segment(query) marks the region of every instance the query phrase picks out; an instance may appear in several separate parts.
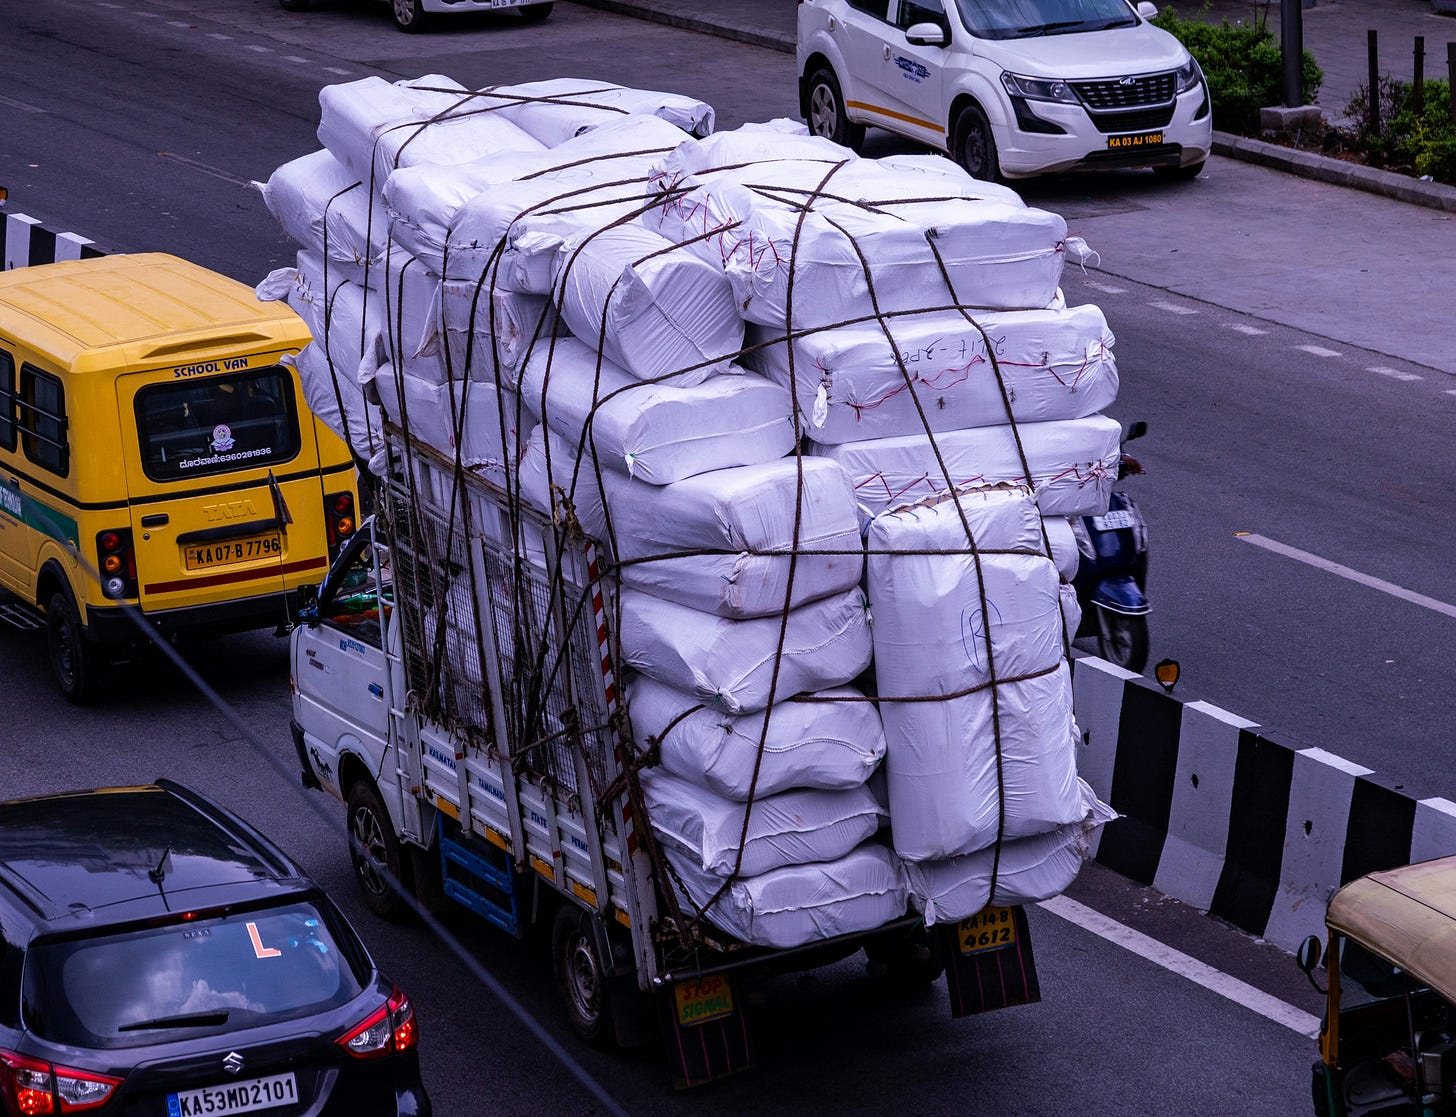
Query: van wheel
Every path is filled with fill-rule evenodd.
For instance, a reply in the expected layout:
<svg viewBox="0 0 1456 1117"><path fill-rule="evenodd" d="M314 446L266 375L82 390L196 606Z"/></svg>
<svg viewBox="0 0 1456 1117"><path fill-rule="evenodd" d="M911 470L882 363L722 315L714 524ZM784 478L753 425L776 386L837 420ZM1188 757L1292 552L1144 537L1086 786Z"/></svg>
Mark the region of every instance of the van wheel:
<svg viewBox="0 0 1456 1117"><path fill-rule="evenodd" d="M543 21L549 17L553 9L553 2L544 2L522 5L518 9L522 19L529 23L534 23Z"/></svg>
<svg viewBox="0 0 1456 1117"><path fill-rule="evenodd" d="M427 29L429 22L427 15L421 7L421 0L391 0L391 6L394 18L399 29L407 33L418 33Z"/></svg>
<svg viewBox="0 0 1456 1117"><path fill-rule="evenodd" d="M558 909L552 933L553 967L560 996L573 1032L590 1046L609 1050L615 1043L612 1015L608 961L602 957L592 915L567 901Z"/></svg>
<svg viewBox="0 0 1456 1117"><path fill-rule="evenodd" d="M403 852L386 808L378 792L368 781L362 780L352 785L347 798L347 814L349 854L362 897L367 907L375 914L386 920L401 921L409 910L404 896L410 889Z"/></svg>
<svg viewBox="0 0 1456 1117"><path fill-rule="evenodd" d="M952 152L956 160L973 178L987 182L997 182L1001 178L993 133L986 117L979 107L972 105L965 108L957 118L953 137Z"/></svg>
<svg viewBox="0 0 1456 1117"><path fill-rule="evenodd" d="M68 594L58 590L51 597L46 610L46 627L49 658L53 674L65 699L74 705L88 705L99 696L106 658L101 648L85 638L77 611Z"/></svg>
<svg viewBox="0 0 1456 1117"><path fill-rule="evenodd" d="M810 78L807 98L809 131L814 134L855 150L859 149L865 139L865 127L849 120L840 85L832 72L825 67L815 71Z"/></svg>

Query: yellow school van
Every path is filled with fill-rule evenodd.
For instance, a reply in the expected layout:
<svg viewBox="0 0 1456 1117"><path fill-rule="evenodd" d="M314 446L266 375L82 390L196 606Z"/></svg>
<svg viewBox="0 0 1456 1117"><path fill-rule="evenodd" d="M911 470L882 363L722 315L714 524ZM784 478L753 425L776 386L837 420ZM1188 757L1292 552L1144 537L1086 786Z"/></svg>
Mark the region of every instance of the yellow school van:
<svg viewBox="0 0 1456 1117"><path fill-rule="evenodd" d="M187 631L209 634L288 625L294 617L297 586L318 582L356 522L355 466L347 446L311 414L290 360L311 339L304 322L281 302L261 302L246 285L170 255L138 253L43 265L0 273L0 586L22 601L7 604L9 617L31 615L44 625L51 667L64 696L78 704L95 698L112 659L148 639L138 620L168 636Z"/></svg>

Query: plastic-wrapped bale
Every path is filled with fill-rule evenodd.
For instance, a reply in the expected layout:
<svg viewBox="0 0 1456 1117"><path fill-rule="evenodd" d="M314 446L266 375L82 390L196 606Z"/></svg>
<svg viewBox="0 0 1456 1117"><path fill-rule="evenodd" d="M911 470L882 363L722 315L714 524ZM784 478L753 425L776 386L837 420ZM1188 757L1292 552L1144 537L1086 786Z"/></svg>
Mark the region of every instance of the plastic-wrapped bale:
<svg viewBox="0 0 1456 1117"><path fill-rule="evenodd" d="M649 486L610 469L596 470L587 455L578 468L575 448L555 435L540 439L533 433L522 456L520 471L522 495L543 511L550 510L548 490L566 494L585 533L612 546L622 584L719 617L742 619L777 615L788 604L797 607L858 585L864 567L855 506L843 471L821 458L790 459L699 474L664 486ZM794 597L788 599L791 567Z"/></svg>
<svg viewBox="0 0 1456 1117"><path fill-rule="evenodd" d="M742 347L744 326L737 312L732 291L721 271L639 225L623 225L566 241L555 257L554 284L561 315L574 335L594 346L640 380L673 379L674 383L691 387L717 372L725 372Z"/></svg>
<svg viewBox="0 0 1456 1117"><path fill-rule="evenodd" d="M383 447L383 427L378 408L365 400L359 383L352 376L336 374L320 344L311 342L292 359L301 379L305 401L312 413L337 435L347 441L360 459L369 462Z"/></svg>
<svg viewBox="0 0 1456 1117"><path fill-rule="evenodd" d="M1082 818L1044 833L1001 843L998 861L993 847L951 859L904 864L913 906L922 911L927 925L956 921L974 915L990 904L1007 907L1037 903L1063 893L1075 879L1088 852L1092 835L1097 828L1116 817L1116 812L1097 799L1090 786L1079 780L1079 788L1085 810ZM993 896L991 885L994 864L996 884Z"/></svg>
<svg viewBox="0 0 1456 1117"><path fill-rule="evenodd" d="M373 379L385 414L406 429L409 434L450 459L458 456L461 466L483 474L500 486L505 483L505 472L516 440L513 421L518 406L513 394L487 382L467 381L441 385L416 377L407 370L385 364Z"/></svg>
<svg viewBox="0 0 1456 1117"><path fill-rule="evenodd" d="M265 183L254 182L273 218L299 246L322 254L328 262L331 279L334 272L356 283L368 283L373 265L383 253L389 225L382 212L371 212L371 197L366 187L325 149L300 157L277 168Z"/></svg>
<svg viewBox="0 0 1456 1117"><path fill-rule="evenodd" d="M451 378L493 381L514 389L520 367L535 346L547 344L553 335L561 332L561 324L547 296L491 288L488 282L476 280L447 280L440 283L440 323L444 336L447 365Z"/></svg>
<svg viewBox="0 0 1456 1117"><path fill-rule="evenodd" d="M701 910L712 901L705 914L706 921L745 942L766 947L786 949L842 935L870 931L906 914L908 907L908 891L900 864L889 849L871 840L835 861L789 866L750 878L734 880L725 890L723 878L695 869L689 856L667 847L665 854L674 871L675 883L694 909Z"/></svg>
<svg viewBox="0 0 1456 1117"><path fill-rule="evenodd" d="M639 773L647 814L657 838L691 856L700 871L722 876L737 875L750 877L789 865L835 860L877 832L886 812L864 785L841 790L795 789L756 798L751 804L727 799L700 786L659 769L645 768Z"/></svg>
<svg viewBox="0 0 1456 1117"><path fill-rule="evenodd" d="M693 136L705 136L713 132L716 114L711 104L680 94L630 88L592 79L556 78L521 84L489 87L480 91L480 96L502 106L497 111L551 149L590 131L610 124L625 115L647 115L656 117Z"/></svg>
<svg viewBox="0 0 1456 1117"><path fill-rule="evenodd" d="M974 312L974 322L955 310L866 321L805 334L792 341L793 355L781 329L759 325L749 326L743 363L796 392L805 433L817 442L831 444L976 427L1086 417L1114 403L1119 386L1111 333L1099 308L1090 304L1059 310Z"/></svg>
<svg viewBox="0 0 1456 1117"><path fill-rule="evenodd" d="M399 167L426 164L462 164L500 153L542 150L545 146L478 99L474 93L453 80L437 74L391 83L377 77L325 86L319 93L321 113L317 133L319 141L373 194L380 194L389 175Z"/></svg>
<svg viewBox="0 0 1456 1117"><path fill-rule="evenodd" d="M779 701L765 711L735 716L702 707L695 698L639 674L627 686L631 719L638 743L644 750L655 740L663 769L730 800L747 801L751 796L771 796L791 788L846 789L864 784L883 758L886 744L880 717L873 703L853 687L834 687L810 696L811 701Z"/></svg>
<svg viewBox="0 0 1456 1117"><path fill-rule="evenodd" d="M692 387L642 382L574 337L538 343L520 374L520 390L526 406L571 447L587 445L590 457L612 469L652 485L663 485L715 470L770 462L788 455L795 443L787 391L763 377L747 374L713 376Z"/></svg>
<svg viewBox="0 0 1456 1117"><path fill-rule="evenodd" d="M286 299L291 308L303 319L316 343L323 346L327 358L337 374L357 384L362 383L361 370L370 371L375 365L383 328L382 307L366 288L339 275L332 275L325 280L325 263L321 255L311 250L302 250L296 256L296 268L292 270L292 282L286 284ZM261 298L279 298L290 269L281 269L272 273L256 289Z"/></svg>
<svg viewBox="0 0 1456 1117"><path fill-rule="evenodd" d="M1038 506L1044 515L1073 516L1105 513L1120 458L1121 425L1102 414L1076 419L986 427L830 445L814 443L814 452L841 463L852 480L859 503L872 515L889 508L939 496L956 487L1028 482L1021 455L1024 450Z"/></svg>
<svg viewBox="0 0 1456 1117"><path fill-rule="evenodd" d="M382 306L383 339L387 356L397 365L408 368L411 375L440 385L453 377L447 363L441 313L441 295L439 280L428 272L424 264L392 242L372 278L377 293L376 302ZM490 379L483 375L484 363L480 361L476 379Z"/></svg>
<svg viewBox="0 0 1456 1117"><path fill-rule="evenodd" d="M786 625L779 615L739 621L721 618L632 589L624 589L620 595L621 644L626 665L694 697L713 710L736 714L753 712L795 695L820 691L852 682L869 666L872 650L866 603L858 588L788 610Z"/></svg>
<svg viewBox="0 0 1456 1117"><path fill-rule="evenodd" d="M971 852L996 842L1046 831L1079 818L1085 812L1078 793L1075 755L1078 739L1063 640L1058 576L1044 545L1037 510L1024 489L960 492L956 498L878 515L867 528L867 586L872 608L875 675L888 748L885 764L894 848L906 860L938 859ZM967 529L979 552L971 552Z"/></svg>

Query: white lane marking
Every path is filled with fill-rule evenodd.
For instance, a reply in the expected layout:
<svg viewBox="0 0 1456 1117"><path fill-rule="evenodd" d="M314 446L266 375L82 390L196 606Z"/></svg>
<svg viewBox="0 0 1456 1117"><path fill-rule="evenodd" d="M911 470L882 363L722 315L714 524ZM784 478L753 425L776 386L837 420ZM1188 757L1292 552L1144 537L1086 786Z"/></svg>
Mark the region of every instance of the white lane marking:
<svg viewBox="0 0 1456 1117"><path fill-rule="evenodd" d="M1320 1019L1269 994L1064 896L1058 896L1039 904L1041 908L1121 947L1206 989L1308 1038L1318 1038Z"/></svg>
<svg viewBox="0 0 1456 1117"><path fill-rule="evenodd" d="M1300 345L1295 347L1297 349L1315 356L1330 358L1339 357L1343 354L1337 351L1313 345Z"/></svg>
<svg viewBox="0 0 1456 1117"><path fill-rule="evenodd" d="M1456 389L1449 389L1445 390L1445 394L1456 396Z"/></svg>
<svg viewBox="0 0 1456 1117"><path fill-rule="evenodd" d="M220 33L208 33L207 36L212 39L222 41L231 41L232 36Z"/></svg>
<svg viewBox="0 0 1456 1117"><path fill-rule="evenodd" d="M169 21L167 25L177 28L189 28L193 25L183 21Z"/></svg>
<svg viewBox="0 0 1456 1117"><path fill-rule="evenodd" d="M43 108L31 105L21 101L1 96L0 97L0 104L2 104L23 111L31 113L44 113L48 111Z"/></svg>
<svg viewBox="0 0 1456 1117"><path fill-rule="evenodd" d="M265 46L257 45L248 45L246 49L256 52L263 53L272 53L272 49Z"/></svg>
<svg viewBox="0 0 1456 1117"><path fill-rule="evenodd" d="M1243 541L1377 590L1444 615L1456 618L1456 605L1432 598L1312 554L1253 533L1236 533L1235 537Z"/></svg>
<svg viewBox="0 0 1456 1117"><path fill-rule="evenodd" d="M305 64L310 60L300 56L284 56L284 60L296 63Z"/></svg>
<svg viewBox="0 0 1456 1117"><path fill-rule="evenodd" d="M1231 323L1229 328L1248 336L1262 336L1267 335L1268 331L1263 329L1247 325L1235 323Z"/></svg>
<svg viewBox="0 0 1456 1117"><path fill-rule="evenodd" d="M249 180L237 177L219 168L169 152L158 152L161 157L172 160L201 172L239 186L246 187L250 185Z"/></svg>
<svg viewBox="0 0 1456 1117"><path fill-rule="evenodd" d="M1096 282L1088 280L1086 285L1104 293L1117 295L1126 293L1127 289L1117 286L1109 284Z"/></svg>
<svg viewBox="0 0 1456 1117"><path fill-rule="evenodd" d="M1154 308L1178 315L1197 315L1199 311L1189 307L1164 301L1153 301L1147 304Z"/></svg>
<svg viewBox="0 0 1456 1117"><path fill-rule="evenodd" d="M338 75L345 76L352 74L352 71L347 69L335 67L324 67L324 71Z"/></svg>
<svg viewBox="0 0 1456 1117"><path fill-rule="evenodd" d="M1417 374L1381 366L1371 366L1368 371L1403 382L1419 381L1424 378Z"/></svg>
<svg viewBox="0 0 1456 1117"><path fill-rule="evenodd" d="M160 13L157 13L145 11L133 11L132 14L139 17L146 18L160 18Z"/></svg>

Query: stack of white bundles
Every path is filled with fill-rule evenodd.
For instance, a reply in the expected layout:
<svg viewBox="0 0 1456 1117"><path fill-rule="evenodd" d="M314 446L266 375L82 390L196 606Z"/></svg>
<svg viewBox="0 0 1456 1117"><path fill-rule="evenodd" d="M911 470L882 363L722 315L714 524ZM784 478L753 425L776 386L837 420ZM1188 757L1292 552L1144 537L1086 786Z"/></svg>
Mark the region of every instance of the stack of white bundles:
<svg viewBox="0 0 1456 1117"><path fill-rule="evenodd" d="M828 445L814 444L815 452L839 462L850 476L859 502L870 514L946 493L952 487L1031 482L1039 509L1046 516L1070 516L1101 513L1107 508L1120 457L1121 425L1102 414L1076 419L977 428ZM1029 480L1022 462L1022 451L1031 470Z"/></svg>
<svg viewBox="0 0 1456 1117"><path fill-rule="evenodd" d="M390 360L399 367L407 367L413 376L435 383L463 377L448 366L441 315L439 282L421 262L392 242L372 278L382 297L382 312L385 347Z"/></svg>
<svg viewBox="0 0 1456 1117"><path fill-rule="evenodd" d="M440 384L417 377L406 369L385 364L373 379L385 415L406 429L410 435L474 472L482 473L502 485L515 441L513 422L517 406L513 393L484 381L466 380Z"/></svg>
<svg viewBox="0 0 1456 1117"><path fill-rule="evenodd" d="M717 617L634 589L624 589L620 595L621 647L627 665L690 696L714 710L736 715L756 711L795 695L820 691L850 683L868 667L873 653L864 592L857 588L791 609L784 615L738 620Z"/></svg>
<svg viewBox="0 0 1456 1117"><path fill-rule="evenodd" d="M865 785L840 790L794 789L757 797L751 804L727 799L659 768L643 768L639 774L647 812L655 833L666 843L691 856L699 870L724 877L735 875L750 877L788 865L835 860L878 831L885 812Z"/></svg>
<svg viewBox="0 0 1456 1117"><path fill-rule="evenodd" d="M645 753L652 742L657 744L662 768L728 799L742 802L794 788L847 789L864 784L885 754L884 732L876 706L854 687L833 687L802 700L779 701L764 711L734 716L703 707L696 699L639 674L627 686L632 723L639 745Z"/></svg>
<svg viewBox="0 0 1456 1117"><path fill-rule="evenodd" d="M591 457L605 466L651 485L665 485L693 475L731 467L775 461L793 450L795 439L787 391L756 375L717 375L693 387L642 382L576 338L546 339L534 348L520 375L520 390L526 407L572 447L586 446Z"/></svg>
<svg viewBox="0 0 1456 1117"><path fill-rule="evenodd" d="M472 91L438 74L391 84L378 77L324 87L320 92L321 116L317 139L373 194L379 194L390 174L400 167L424 164L461 164L504 152L539 151L545 146L477 99Z"/></svg>
<svg viewBox="0 0 1456 1117"><path fill-rule="evenodd" d="M388 230L383 214L371 211L371 197L364 185L325 149L300 157L277 168L265 183L251 183L259 190L271 215L297 244L322 254L329 263L330 278L336 270L341 276L357 283L367 283L371 267L381 254Z"/></svg>
<svg viewBox="0 0 1456 1117"><path fill-rule="evenodd" d="M342 278L331 276L325 281L325 262L319 253L305 249L296 255L295 281L287 295L287 301L306 323L315 342L322 345L334 372L357 385L362 383L362 374L375 368L383 326L380 300L370 297L368 288Z"/></svg>
<svg viewBox="0 0 1456 1117"><path fill-rule="evenodd" d="M865 321L801 335L789 344L779 328L757 325L749 327L743 363L796 390L805 434L819 443L831 444L984 426L1078 418L1097 413L1115 401L1118 385L1112 335L1099 308L1089 304L1060 310L969 312L944 311Z"/></svg>
<svg viewBox="0 0 1456 1117"><path fill-rule="evenodd" d="M914 906L922 911L927 925L956 921L974 915L990 904L1005 906L1031 905L1061 894L1073 882L1088 852L1093 831L1117 816L1114 811L1098 799L1085 781L1078 781L1084 811L1083 818L1046 832L1001 843L998 856L994 847L949 859L904 864ZM993 867L996 885L992 893Z"/></svg>
<svg viewBox="0 0 1456 1117"><path fill-rule="evenodd" d="M545 513L560 514L563 495L570 502L583 532L612 546L621 583L704 613L735 619L776 616L788 605L796 607L858 585L864 565L856 509L847 480L837 465L822 458L790 459L699 474L659 487L632 480L616 470L595 468L588 454L579 460L574 448L555 434L539 437L533 430L520 462L521 495Z"/></svg>
<svg viewBox="0 0 1456 1117"><path fill-rule="evenodd" d="M555 147L586 132L607 125L624 115L652 115L691 135L704 137L714 131L715 110L704 101L678 94L629 88L591 79L561 78L506 86L487 87L479 92L481 99L500 106L498 111L547 147Z"/></svg>
<svg viewBox="0 0 1456 1117"><path fill-rule="evenodd" d="M453 377L489 380L514 388L520 366L535 346L546 343L562 329L549 297L493 288L486 276L479 280L457 280L440 282L440 327L443 331L448 365Z"/></svg>
<svg viewBox="0 0 1456 1117"><path fill-rule="evenodd" d="M873 631L877 688L888 745L886 769L893 841L898 854L910 861L946 858L984 848L994 842L1043 832L1083 817L1076 775L1077 728L1073 719L1070 673L1064 658L1058 575L1045 547L1037 510L1024 489L965 491L932 504L901 508L875 517L867 527L867 586L874 613ZM972 555L967 531L979 550Z"/></svg>
<svg viewBox="0 0 1456 1117"><path fill-rule="evenodd" d="M305 399L310 411L338 436L346 440L361 460L368 461L382 449L382 421L377 407L365 400L360 385L353 377L335 374L321 344L311 343L291 359L299 374Z"/></svg>
<svg viewBox="0 0 1456 1117"><path fill-rule="evenodd" d="M628 224L579 237L564 243L555 259L554 289L562 318L575 336L596 347L633 375L645 380L667 379L684 386L700 383L711 374L726 371L742 347L744 327L735 307L733 292L721 271L642 226Z"/></svg>
<svg viewBox="0 0 1456 1117"><path fill-rule="evenodd" d="M668 847L665 851L679 887L695 910L707 906L706 917L716 926L750 944L783 949L876 928L904 915L909 903L904 871L890 849L870 840L835 861L788 866L753 877L736 879L724 889L723 878L695 869L690 856Z"/></svg>

